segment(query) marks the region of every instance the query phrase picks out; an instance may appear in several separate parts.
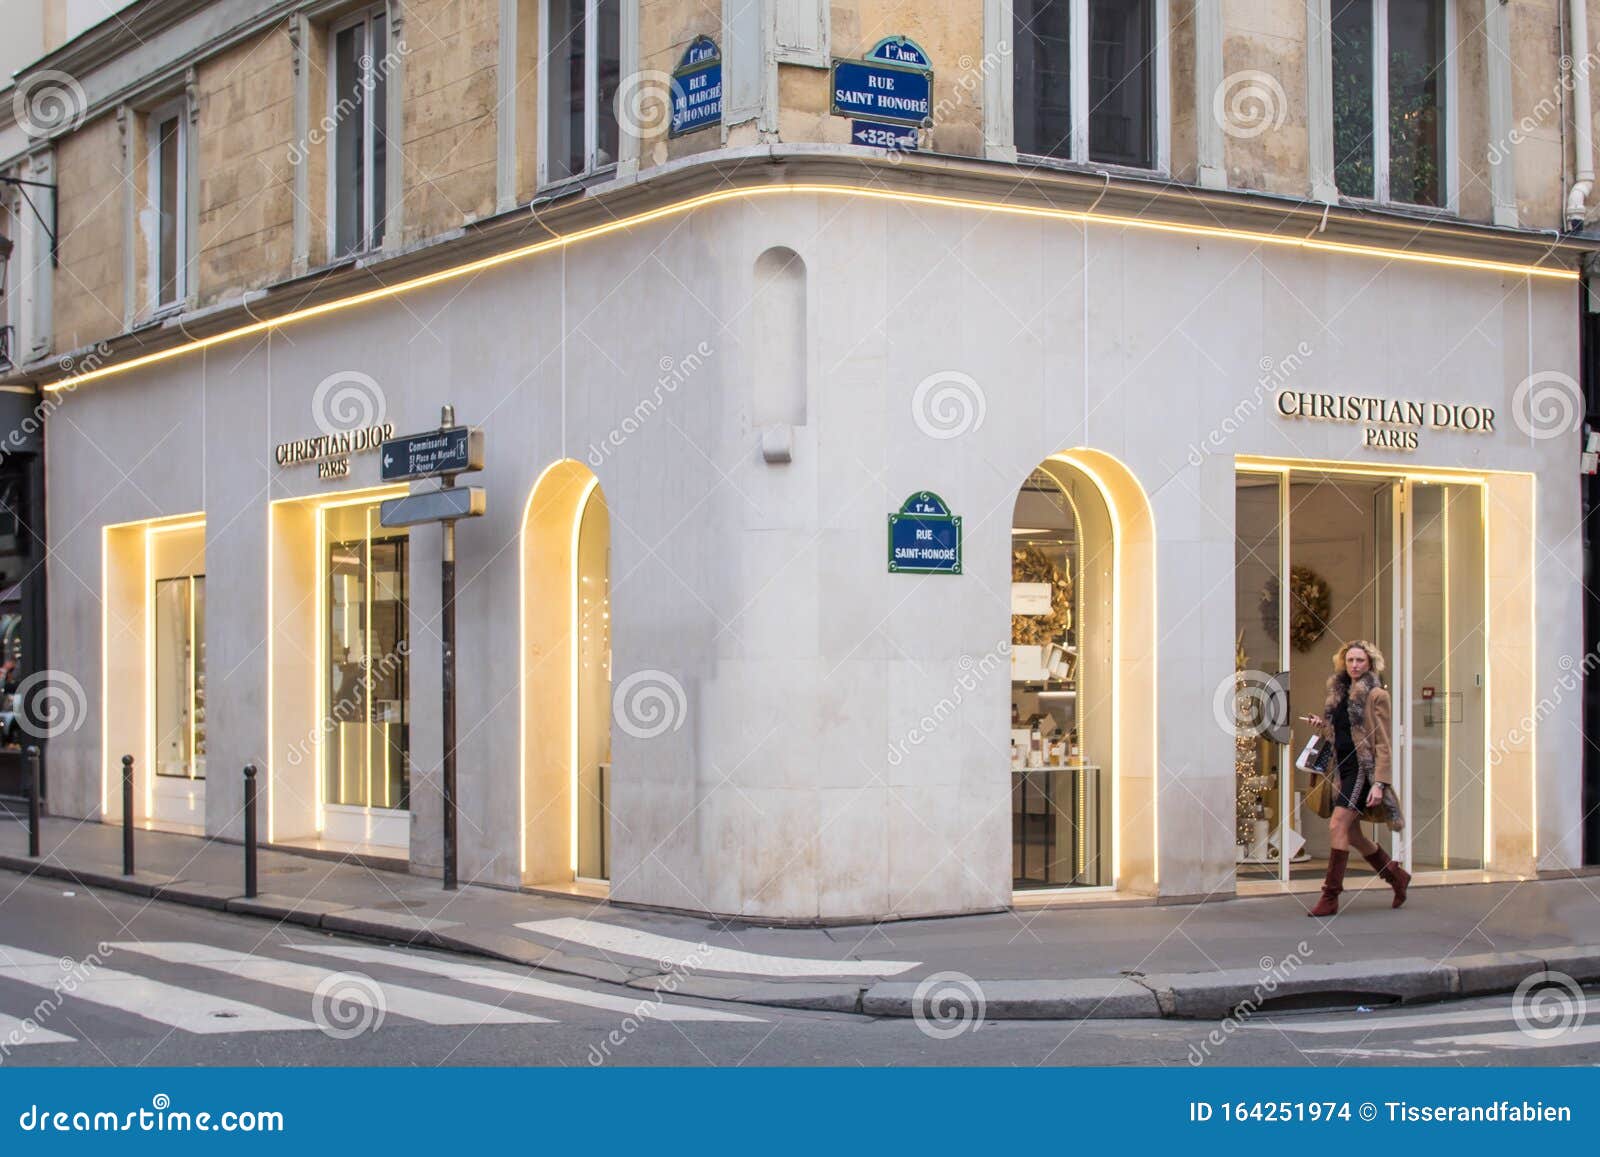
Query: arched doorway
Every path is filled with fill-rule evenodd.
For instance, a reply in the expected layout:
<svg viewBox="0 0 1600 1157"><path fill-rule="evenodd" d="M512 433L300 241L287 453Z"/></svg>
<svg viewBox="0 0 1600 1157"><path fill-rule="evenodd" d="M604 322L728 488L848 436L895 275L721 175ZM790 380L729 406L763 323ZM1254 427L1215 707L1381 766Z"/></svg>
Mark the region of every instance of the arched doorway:
<svg viewBox="0 0 1600 1157"><path fill-rule="evenodd" d="M583 464L567 458L550 466L534 485L524 514L521 545L522 769L520 865L523 883L604 882L609 876L610 757L610 695L609 512L597 478Z"/></svg>
<svg viewBox="0 0 1600 1157"><path fill-rule="evenodd" d="M1077 449L1049 457L1031 472L1015 499L1011 540L1012 610L1011 756L1013 888L1017 893L1087 887L1155 891L1155 626L1154 533L1146 496L1126 468L1105 454Z"/></svg>

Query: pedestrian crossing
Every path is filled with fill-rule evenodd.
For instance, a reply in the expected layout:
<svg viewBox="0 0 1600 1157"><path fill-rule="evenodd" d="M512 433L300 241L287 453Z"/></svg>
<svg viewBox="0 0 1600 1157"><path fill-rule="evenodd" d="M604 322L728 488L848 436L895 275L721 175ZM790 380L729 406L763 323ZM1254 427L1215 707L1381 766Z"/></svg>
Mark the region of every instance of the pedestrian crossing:
<svg viewBox="0 0 1600 1157"><path fill-rule="evenodd" d="M652 992L606 993L552 982L530 974L430 956L412 951L330 943L273 942L259 951L245 952L191 941L123 941L101 946L100 954L80 962L0 943L0 1063L16 1048L73 1043L92 1035L78 1024L91 1011L120 1024L126 1017L153 1033L237 1034L263 1032L323 1032L336 1038L406 1023L436 1026L542 1026L575 1019L602 1025L613 1015L678 1023L766 1023L760 1017L699 1005L671 1002Z"/></svg>
<svg viewBox="0 0 1600 1157"><path fill-rule="evenodd" d="M1332 1016L1260 1018L1247 1023L1252 1032L1279 1032L1295 1040L1300 1052L1310 1055L1327 1055L1352 1060L1377 1059L1440 1059L1507 1051L1516 1053L1587 1046L1600 1043L1600 1004L1590 1013L1581 1000L1568 1005L1562 1018L1552 1025L1530 1024L1524 1029L1509 997L1469 1008L1441 1008L1427 1011L1389 1014L1345 1013Z"/></svg>

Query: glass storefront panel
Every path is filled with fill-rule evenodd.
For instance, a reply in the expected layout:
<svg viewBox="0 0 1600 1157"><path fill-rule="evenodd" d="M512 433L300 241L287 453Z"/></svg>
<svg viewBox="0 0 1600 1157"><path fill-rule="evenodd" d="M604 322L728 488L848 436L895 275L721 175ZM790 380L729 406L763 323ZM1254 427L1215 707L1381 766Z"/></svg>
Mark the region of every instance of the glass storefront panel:
<svg viewBox="0 0 1600 1157"><path fill-rule="evenodd" d="M327 624L326 717L332 721L323 744L324 802L334 805L401 810L409 809L409 721L408 542L405 532L380 527L378 503L324 510Z"/></svg>
<svg viewBox="0 0 1600 1157"><path fill-rule="evenodd" d="M609 859L611 676L609 583L609 513L598 486L591 493L581 517L578 540L577 673L578 744L577 793L578 846L576 875L588 879L609 879Z"/></svg>
<svg viewBox="0 0 1600 1157"><path fill-rule="evenodd" d="M205 691L204 576L185 576L159 580L154 584L155 772L160 776L189 779L205 779Z"/></svg>
<svg viewBox="0 0 1600 1157"><path fill-rule="evenodd" d="M1011 749L1014 889L1112 885L1111 826L1111 618L1113 551L1109 514L1099 493L1068 469L1052 463L1034 473L1020 491L1014 511L1012 539L1012 640Z"/></svg>
<svg viewBox="0 0 1600 1157"><path fill-rule="evenodd" d="M1486 649L1482 487L1297 469L1272 475L1242 469L1236 476L1236 664L1256 678L1281 670L1292 717L1323 712L1334 656L1345 642L1361 638L1376 647L1387 661L1382 680L1392 699L1392 779L1406 807L1409 827L1402 837L1377 824L1364 824L1365 835L1422 869L1483 867ZM1293 756L1309 737L1309 728L1296 722L1289 747L1269 742L1265 720L1241 719L1236 750L1240 878L1318 878L1327 867L1328 823L1303 807L1311 777L1291 767ZM1352 875L1369 870L1357 856L1350 865ZM1247 740L1252 729L1261 737L1253 748Z"/></svg>

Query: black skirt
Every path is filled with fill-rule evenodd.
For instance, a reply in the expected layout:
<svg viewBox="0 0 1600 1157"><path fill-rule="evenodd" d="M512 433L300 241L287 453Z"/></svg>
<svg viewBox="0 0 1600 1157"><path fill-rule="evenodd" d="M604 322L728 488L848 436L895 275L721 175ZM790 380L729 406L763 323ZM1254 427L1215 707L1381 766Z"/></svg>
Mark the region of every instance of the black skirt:
<svg viewBox="0 0 1600 1157"><path fill-rule="evenodd" d="M1360 812L1365 806L1365 798L1370 791L1372 781L1361 771L1355 751L1351 750L1338 760L1338 788L1335 799L1335 806L1347 808Z"/></svg>

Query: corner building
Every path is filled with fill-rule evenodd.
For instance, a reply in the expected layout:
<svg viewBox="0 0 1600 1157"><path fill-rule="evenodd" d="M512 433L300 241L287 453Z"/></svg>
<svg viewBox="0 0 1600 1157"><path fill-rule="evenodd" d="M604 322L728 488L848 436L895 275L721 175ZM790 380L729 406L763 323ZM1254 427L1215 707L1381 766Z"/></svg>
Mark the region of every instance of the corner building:
<svg viewBox="0 0 1600 1157"><path fill-rule="evenodd" d="M83 95L76 125L5 127L9 171L56 174L61 265L51 268L23 211L8 219L37 258L12 269L20 356L7 378L51 403L47 434L51 666L87 687L94 711L50 743L54 812L119 822L119 756L137 756L136 818L150 826L238 836L244 763L261 765L267 840L403 860L422 875L441 870L439 528L382 526L381 437L437 427L442 405L487 433L486 512L457 530L460 877L762 921L841 922L1127 897L1191 900L1285 888L1320 877L1326 827L1306 810L1287 716L1318 710L1339 643L1369 638L1389 657L1395 776L1412 823L1389 846L1427 880L1522 878L1580 867L1584 752L1573 670L1583 664L1579 321L1593 237L1574 112L1519 130L1562 74L1556 5L1227 3L737 4L176 5L145 0L119 20L163 32L135 54L90 27L22 71L71 74ZM830 108L830 65L866 61L885 40L932 63L876 70L929 90L914 152L851 143L857 120ZM671 75L703 67L714 41L721 119L670 135ZM895 565L893 516L960 543L954 574ZM1264 123L1232 103L1241 83L1267 102Z"/></svg>

